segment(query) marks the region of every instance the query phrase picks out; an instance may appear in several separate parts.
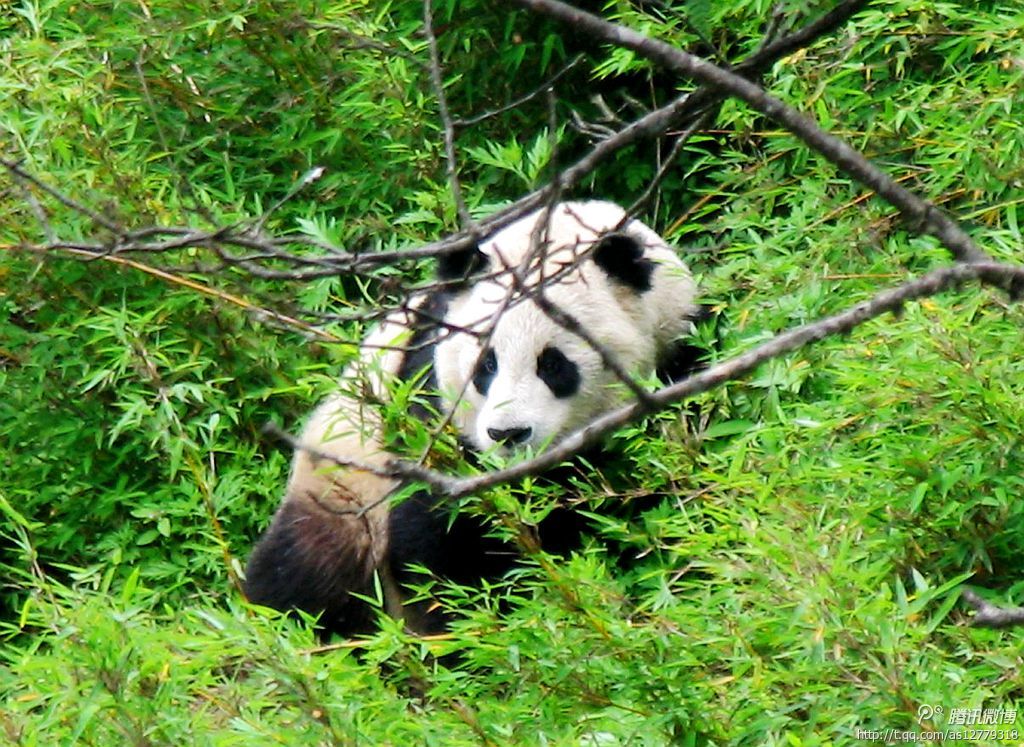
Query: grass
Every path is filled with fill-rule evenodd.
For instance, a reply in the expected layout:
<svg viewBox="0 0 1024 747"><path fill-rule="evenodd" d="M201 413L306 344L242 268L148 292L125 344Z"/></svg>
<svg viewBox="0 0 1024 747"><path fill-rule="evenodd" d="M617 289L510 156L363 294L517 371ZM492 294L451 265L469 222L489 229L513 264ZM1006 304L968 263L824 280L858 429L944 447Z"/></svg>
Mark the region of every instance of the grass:
<svg viewBox="0 0 1024 747"><path fill-rule="evenodd" d="M13 249L44 239L20 187L7 183L0 197L0 560L6 579L0 603L0 741L21 745L80 744L676 744L825 745L864 742L864 731L950 729L953 709L1020 709L1020 632L975 629L957 596L966 583L1001 605L1024 600L1021 309L996 292L965 286L767 364L751 375L615 434L615 463L582 473L574 499L596 516L594 536L570 558L529 557L513 577L483 589L447 588L446 600L464 614L448 634L424 641L385 619L370 639L321 643L307 624L246 606L233 581L280 497L289 459L258 435L267 419L294 430L351 354L360 324L327 323L341 344L310 340L299 328L267 325L254 306L294 315L359 309L427 269L391 267L375 278L333 278L307 283L264 280L212 266L203 253L133 258L184 278L180 283L110 262L39 256ZM41 177L129 225L249 221L289 191L311 165L327 164L328 174L277 211L268 225L371 250L416 245L454 226L429 85L407 55L346 46L359 36L419 56L419 3L297 5L289 16L270 2L211 7L110 4L107 15L59 2L19 4L0 41L3 148ZM1023 15L1008 3L875 3L838 34L776 65L765 83L859 147L903 183L961 218L984 249L1003 261L1021 258ZM682 247L720 321L699 331L718 359L750 348L770 334L840 310L949 260L933 240L914 236L880 203L740 104L727 102L710 137L689 145L681 167L664 180L652 222ZM469 1L438 7L452 105L462 116L498 105L542 80L583 42L533 20ZM468 200L478 214L543 178L549 153L542 102L460 133ZM765 2L684 3L694 22L729 56L756 45L768 8ZM628 55L591 49L608 100L630 112L621 91L662 100L673 93ZM653 146L643 143L596 174L586 190L628 203L654 170ZM568 496L536 480L485 496L516 519L532 519ZM560 107L595 119L589 71L560 88ZM61 236L95 238L101 233L73 212L41 197ZM663 38L692 44L693 28L644 19ZM1024 722L1012 721L1003 734L949 743L1016 744ZM587 146L580 135L564 128L558 159ZM664 498L626 512L607 510L651 492Z"/></svg>

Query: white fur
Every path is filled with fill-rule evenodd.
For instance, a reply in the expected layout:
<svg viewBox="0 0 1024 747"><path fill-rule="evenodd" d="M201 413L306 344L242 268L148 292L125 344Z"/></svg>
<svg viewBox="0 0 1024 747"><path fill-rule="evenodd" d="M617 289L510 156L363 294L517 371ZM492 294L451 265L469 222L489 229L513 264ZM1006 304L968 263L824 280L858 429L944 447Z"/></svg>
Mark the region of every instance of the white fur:
<svg viewBox="0 0 1024 747"><path fill-rule="evenodd" d="M347 367L340 378L341 388L321 402L310 416L302 431L300 442L322 455L339 460L342 465L349 460L382 469L392 455L385 450L382 441L382 426L377 408L371 403L387 401L389 381L399 369L403 356L403 347L409 340L412 312L400 311L389 316L369 334L362 344L360 356ZM398 481L359 469L343 466L304 450L297 450L294 458L287 488L287 499L305 502L322 510L353 513L338 513L332 520L350 523L352 531L348 534L357 552L371 558L375 567L383 557L387 547L387 528L388 503L384 499L398 487ZM354 513L362 509L368 509L365 514ZM414 308L425 299L410 304Z"/></svg>
<svg viewBox="0 0 1024 747"><path fill-rule="evenodd" d="M447 335L434 352L437 382L457 428L476 449L486 450L496 445L487 430L531 427L532 435L523 443L534 448L559 439L622 401L624 389L613 372L604 366L599 355L588 343L556 322L528 295L541 282L545 297L573 318L630 373L644 377L652 373L660 353L691 328L695 294L694 282L686 266L655 232L635 219L619 227L625 211L611 202L564 202L549 212L546 230L537 229L546 211L536 212L504 228L479 247L492 263L486 278L476 283L449 313L446 321L460 330ZM603 232L615 229L638 239L645 249L644 256L656 263L650 289L641 293L609 278L601 267L584 255ZM547 345L558 348L579 367L582 383L579 393L559 400L536 374L537 357ZM498 371L485 397L478 393L471 380L487 335L498 359Z"/></svg>

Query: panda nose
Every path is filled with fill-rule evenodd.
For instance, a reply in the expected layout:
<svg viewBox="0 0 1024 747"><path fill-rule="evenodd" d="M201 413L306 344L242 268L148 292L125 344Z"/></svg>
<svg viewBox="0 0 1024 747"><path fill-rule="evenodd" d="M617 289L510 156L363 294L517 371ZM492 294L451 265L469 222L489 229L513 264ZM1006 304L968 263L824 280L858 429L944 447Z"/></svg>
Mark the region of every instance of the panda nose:
<svg viewBox="0 0 1024 747"><path fill-rule="evenodd" d="M487 428L487 432L489 437L496 442L508 444L520 444L529 439L532 434L532 427L515 427L506 429Z"/></svg>

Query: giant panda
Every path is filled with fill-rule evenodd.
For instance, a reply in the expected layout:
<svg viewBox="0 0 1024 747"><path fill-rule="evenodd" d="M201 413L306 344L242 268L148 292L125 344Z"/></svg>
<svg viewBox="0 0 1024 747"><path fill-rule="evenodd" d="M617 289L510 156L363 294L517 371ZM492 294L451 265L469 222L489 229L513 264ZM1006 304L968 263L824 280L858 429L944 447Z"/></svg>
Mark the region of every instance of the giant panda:
<svg viewBox="0 0 1024 747"><path fill-rule="evenodd" d="M382 468L394 455L387 450L378 404L388 398L392 385L420 376L424 390L436 393L435 408L452 423L469 456L492 452L511 457L544 449L626 399L630 393L606 363L608 357L635 377L686 370L691 349L684 340L698 312L695 283L686 265L657 233L609 201L563 202L521 218L465 252L446 257L439 265L440 289L414 298L367 336L355 361L342 375L340 388L313 411L299 438L309 450L297 449L282 504L247 562L245 588L249 601L282 610L298 609L318 615L322 630L347 636L372 628L373 608L364 600L381 588L387 611L418 633L442 630L446 619L434 609L404 602L412 564L462 584L501 575L515 563L516 549L491 536L483 519L452 511L452 506L423 491L392 505L389 499L401 486L398 480L338 464L352 461ZM552 528L540 527L541 543L560 545L575 530L552 519ZM430 417L430 407L412 407L410 417Z"/></svg>

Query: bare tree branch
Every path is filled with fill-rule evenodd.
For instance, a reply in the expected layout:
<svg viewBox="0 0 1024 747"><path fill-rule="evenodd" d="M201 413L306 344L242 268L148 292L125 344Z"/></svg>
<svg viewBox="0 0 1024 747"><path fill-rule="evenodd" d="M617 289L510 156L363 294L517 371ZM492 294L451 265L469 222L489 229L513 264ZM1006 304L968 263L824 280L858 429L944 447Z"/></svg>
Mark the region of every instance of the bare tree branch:
<svg viewBox="0 0 1024 747"><path fill-rule="evenodd" d="M52 225L44 221L47 243L23 247L38 252L77 250L78 256L132 253L156 253L195 248L210 249L220 260L260 278L304 281L390 265L404 261L419 261L473 246L481 235L489 235L548 202L555 190L553 184L528 194L482 220L472 231L465 224L460 232L420 246L393 251L358 252L327 244L304 234L292 233L271 237L251 228L231 226L205 231L189 227L150 226L128 231L86 206L23 170L17 162L0 159L0 165L27 185L32 185L115 234L111 242L83 242L51 238ZM725 94L713 87L703 86L647 114L601 142L561 173L559 191L572 189L611 156L638 141L661 136L670 129L708 115ZM866 4L866 0L845 0L820 18L762 48L732 68L738 74L755 77L779 59L803 47L835 29ZM315 246L326 253L316 257L288 250L290 245ZM265 266L268 261L290 265L292 269ZM250 251L247 255L232 254L234 249Z"/></svg>
<svg viewBox="0 0 1024 747"><path fill-rule="evenodd" d="M976 627L991 628L1001 628L1024 625L1024 608L1019 607L1013 608L1000 607L989 603L968 587L961 590L961 597L976 610L976 614L971 620L971 624Z"/></svg>
<svg viewBox="0 0 1024 747"><path fill-rule="evenodd" d="M756 348L712 366L682 381L652 392L650 396L656 407L664 407L750 373L762 363L829 336L848 332L867 321L888 312L897 311L909 301L933 295L951 286L972 279L1001 287L1010 287L1015 297L1024 287L1024 266L985 262L950 266L937 269L915 280L878 294L869 300L836 315L779 334ZM564 439L536 457L505 469L461 480L448 495L455 497L468 495L491 486L543 472L597 442L601 437L641 416L645 410L641 403L634 402L605 414Z"/></svg>
<svg viewBox="0 0 1024 747"><path fill-rule="evenodd" d="M898 209L914 230L920 230L936 237L958 260L976 262L988 259L988 255L981 250L958 224L937 207L905 189L844 141L820 128L812 119L767 93L759 86L745 78L659 40L653 39L630 29L607 21L557 0L515 0L521 5L569 24L602 40L633 51L682 76L698 80L707 85L738 98L785 127L814 150Z"/></svg>
<svg viewBox="0 0 1024 747"><path fill-rule="evenodd" d="M1017 298L1024 289L1024 266L990 262L979 262L942 267L894 288L880 292L868 300L842 312L779 334L751 350L718 363L684 380L649 393L647 397L651 407L662 408L746 375L765 362L830 336L845 333L870 320L890 312L897 312L908 302L933 295L970 280L1009 289L1012 297ZM612 431L643 416L648 410L648 404L639 400L604 414L536 456L503 469L464 478L452 478L414 463L398 459L391 460L383 468L335 459L315 450L270 426L270 432L298 448L304 449L318 458L392 478L423 482L441 495L458 499L500 484L542 473L578 453Z"/></svg>

